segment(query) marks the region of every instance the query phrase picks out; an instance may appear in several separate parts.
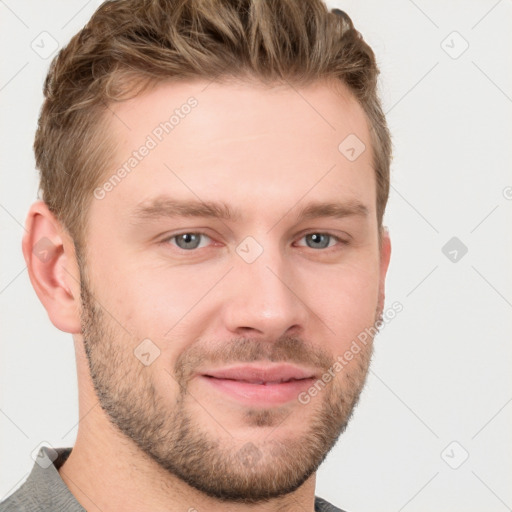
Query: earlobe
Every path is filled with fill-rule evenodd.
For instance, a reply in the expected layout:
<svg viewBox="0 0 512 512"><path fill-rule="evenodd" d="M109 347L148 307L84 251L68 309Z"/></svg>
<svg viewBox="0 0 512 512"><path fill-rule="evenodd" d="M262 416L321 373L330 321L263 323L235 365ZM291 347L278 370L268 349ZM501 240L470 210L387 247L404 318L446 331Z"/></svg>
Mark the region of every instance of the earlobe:
<svg viewBox="0 0 512 512"><path fill-rule="evenodd" d="M26 230L22 243L22 249L31 282L38 297L45 308L52 323L60 330L74 334L80 333L80 278L73 244L71 239L61 224L43 201L37 201L30 208L25 225Z"/></svg>

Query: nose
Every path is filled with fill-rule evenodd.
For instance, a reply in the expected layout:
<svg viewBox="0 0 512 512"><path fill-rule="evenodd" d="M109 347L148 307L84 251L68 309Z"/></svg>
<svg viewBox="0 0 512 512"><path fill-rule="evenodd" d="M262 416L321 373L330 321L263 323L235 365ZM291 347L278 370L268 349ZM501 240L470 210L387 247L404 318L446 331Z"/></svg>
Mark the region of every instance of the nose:
<svg viewBox="0 0 512 512"><path fill-rule="evenodd" d="M272 250L267 247L255 261L249 263L237 255L234 256L234 267L230 274L230 290L223 305L223 325L231 333L238 336L258 336L271 339L277 339L281 336L286 335L298 334L305 330L309 315L306 297L300 283L295 277L294 269L285 260L278 248Z"/></svg>

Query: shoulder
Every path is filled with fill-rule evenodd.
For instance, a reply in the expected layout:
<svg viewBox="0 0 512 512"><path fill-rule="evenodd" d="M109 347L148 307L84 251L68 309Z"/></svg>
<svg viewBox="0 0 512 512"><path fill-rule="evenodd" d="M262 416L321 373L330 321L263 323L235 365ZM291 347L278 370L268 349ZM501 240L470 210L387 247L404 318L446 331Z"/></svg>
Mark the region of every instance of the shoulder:
<svg viewBox="0 0 512 512"><path fill-rule="evenodd" d="M315 512L347 512L343 510L336 507L330 503L323 499L319 497L315 497Z"/></svg>
<svg viewBox="0 0 512 512"><path fill-rule="evenodd" d="M58 473L58 469L70 454L72 448L50 448L43 445L36 457L33 467L26 480L10 495L0 503L0 512L39 512L45 510L75 512L85 512L83 508L78 504Z"/></svg>
<svg viewBox="0 0 512 512"><path fill-rule="evenodd" d="M23 484L16 491L0 503L0 512L35 512L41 510L41 503L40 499L27 489L27 485Z"/></svg>

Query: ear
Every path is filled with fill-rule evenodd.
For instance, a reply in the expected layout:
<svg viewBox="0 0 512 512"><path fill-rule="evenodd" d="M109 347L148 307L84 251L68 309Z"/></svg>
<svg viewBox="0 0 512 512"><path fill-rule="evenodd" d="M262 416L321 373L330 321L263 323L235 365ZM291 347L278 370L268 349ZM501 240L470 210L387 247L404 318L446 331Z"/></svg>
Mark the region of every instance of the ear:
<svg viewBox="0 0 512 512"><path fill-rule="evenodd" d="M383 312L385 300L385 280L390 260L391 252L391 243L387 227L381 227L380 252L380 267L379 288L378 307L379 315Z"/></svg>
<svg viewBox="0 0 512 512"><path fill-rule="evenodd" d="M26 231L22 241L22 248L31 282L38 297L45 308L51 321L59 330L77 335L81 332L80 321L80 278L73 241L61 224L43 201L36 201L31 207L27 216L25 226Z"/></svg>

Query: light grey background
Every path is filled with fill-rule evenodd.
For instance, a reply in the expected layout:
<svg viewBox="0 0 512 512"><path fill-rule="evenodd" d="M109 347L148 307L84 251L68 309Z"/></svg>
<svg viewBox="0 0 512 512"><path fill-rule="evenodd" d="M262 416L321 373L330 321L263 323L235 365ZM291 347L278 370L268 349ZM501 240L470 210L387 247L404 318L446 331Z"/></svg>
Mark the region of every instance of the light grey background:
<svg viewBox="0 0 512 512"><path fill-rule="evenodd" d="M499 512L512 509L512 415L511 278L512 140L512 0L450 1L360 1L328 2L347 11L376 53L381 67L381 92L394 142L391 195L385 220L391 234L393 249L387 284L387 305L399 300L404 309L377 337L374 360L366 387L351 424L318 473L317 494L352 512L476 511ZM100 1L28 1L0 0L1 77L0 226L1 231L0 298L1 345L0 356L0 499L14 491L26 477L33 464L31 453L42 441L57 447L74 445L79 420L75 361L71 335L59 331L51 324L30 283L20 247L26 213L38 190L31 144L42 99L42 84L51 58L37 54L51 51L53 43L62 46L87 20ZM469 249L462 258L460 248L441 249L454 236Z"/></svg>

